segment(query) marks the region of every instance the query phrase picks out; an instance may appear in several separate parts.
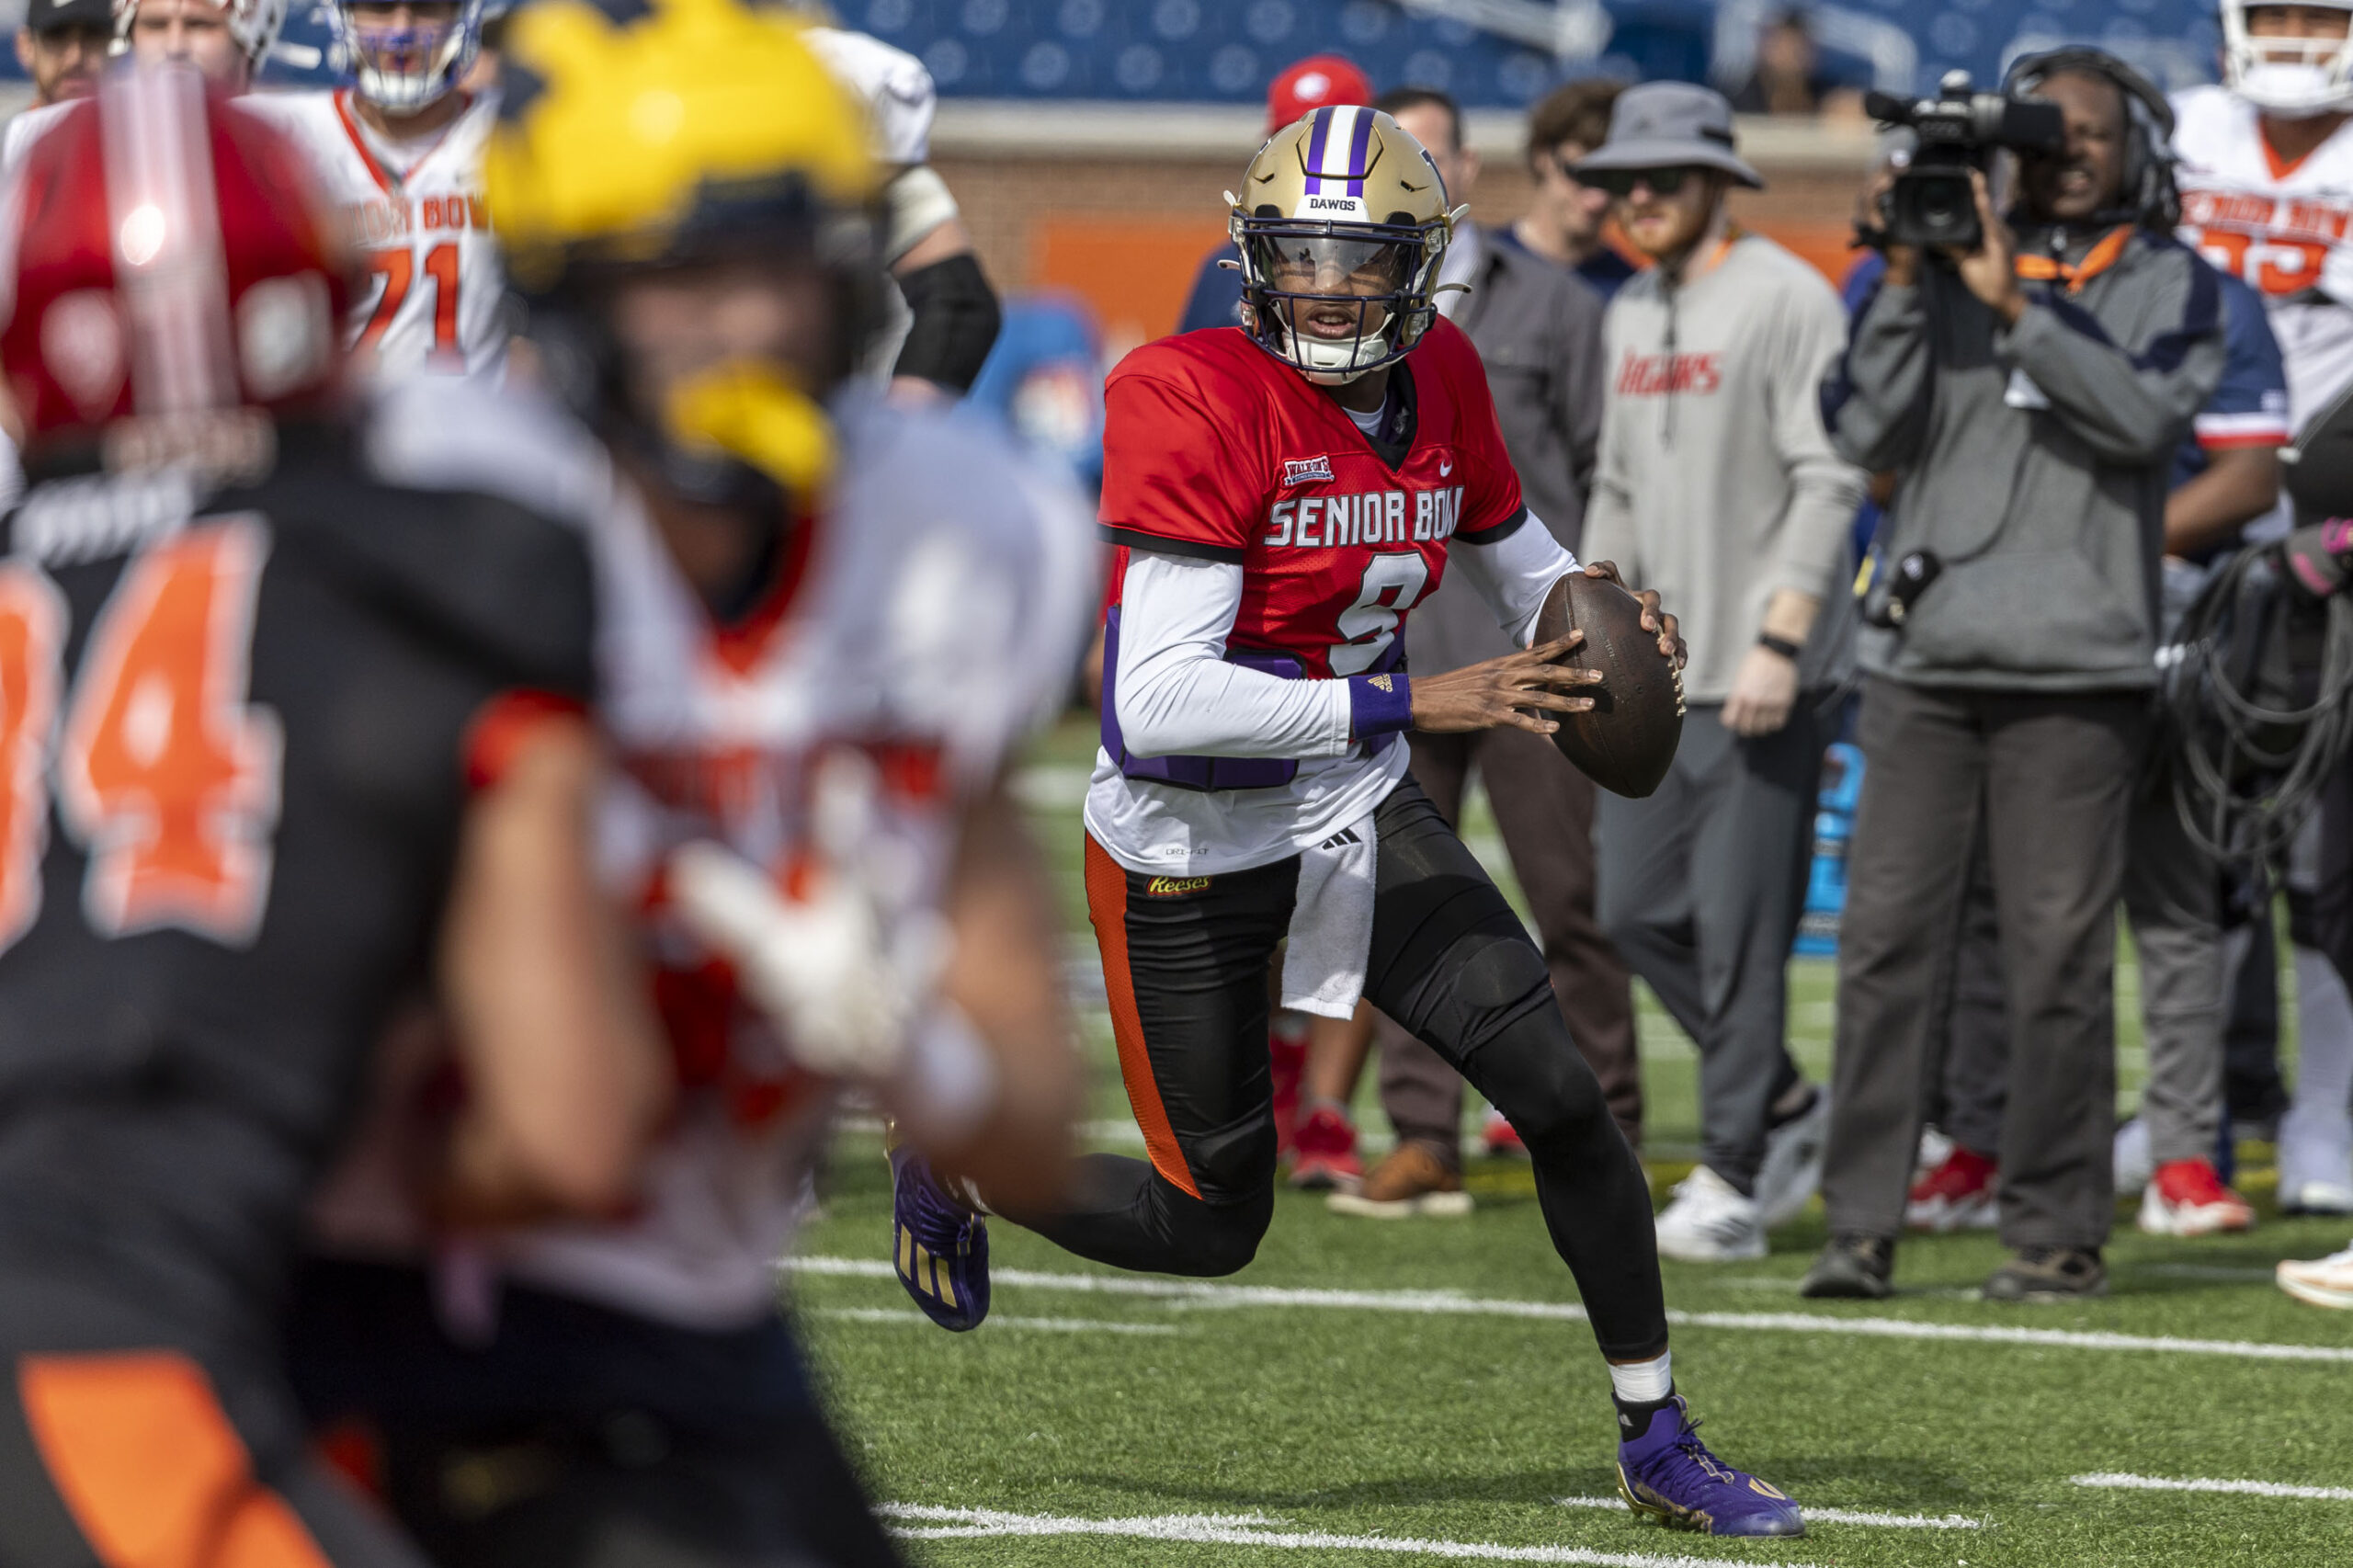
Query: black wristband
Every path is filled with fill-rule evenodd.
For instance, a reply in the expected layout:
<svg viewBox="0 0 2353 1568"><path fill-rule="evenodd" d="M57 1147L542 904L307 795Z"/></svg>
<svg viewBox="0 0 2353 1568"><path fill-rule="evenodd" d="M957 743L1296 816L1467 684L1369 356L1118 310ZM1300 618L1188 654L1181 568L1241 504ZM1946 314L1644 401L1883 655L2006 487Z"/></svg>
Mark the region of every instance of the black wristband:
<svg viewBox="0 0 2353 1568"><path fill-rule="evenodd" d="M1760 631L1756 639L1757 645L1795 663L1800 659L1802 649L1800 644L1768 631Z"/></svg>

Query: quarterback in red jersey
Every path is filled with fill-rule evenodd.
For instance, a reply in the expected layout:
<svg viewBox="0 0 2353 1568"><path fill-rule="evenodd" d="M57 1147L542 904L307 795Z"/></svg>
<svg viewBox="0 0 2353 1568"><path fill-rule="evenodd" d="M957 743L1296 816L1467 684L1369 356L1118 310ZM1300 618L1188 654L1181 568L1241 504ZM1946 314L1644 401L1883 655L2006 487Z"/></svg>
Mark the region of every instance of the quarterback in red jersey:
<svg viewBox="0 0 2353 1568"><path fill-rule="evenodd" d="M1554 715L1591 708L1587 673L1554 665L1574 640L1528 648L1546 591L1579 563L1528 515L1473 347L1432 305L1455 218L1429 155L1386 114L1339 106L1319 109L1269 139L1246 172L1230 219L1245 275L1245 321L1140 348L1109 379L1102 518L1120 555L1106 631L1102 741L1086 805L1086 881L1123 1074L1149 1160L1091 1155L1053 1212L990 1204L987 1191L942 1181L912 1152L896 1154L895 1268L912 1296L945 1327L974 1327L989 1308L984 1213L1002 1213L1084 1257L1139 1270L1212 1277L1246 1266L1271 1217L1276 1153L1267 1041L1267 968L1280 946L1284 1005L1342 1019L1365 997L1444 1054L1526 1138L1551 1238L1574 1275L1611 1373L1622 1490L1637 1512L1722 1534L1799 1535L1803 1517L1785 1494L1709 1455L1673 1388L1647 1183L1553 1003L1545 962L1510 906L1411 778L1400 732L1558 727ZM1418 681L1405 672L1403 624L1449 566L1467 574L1523 652ZM1646 621L1677 658L1674 624L1646 595Z"/></svg>

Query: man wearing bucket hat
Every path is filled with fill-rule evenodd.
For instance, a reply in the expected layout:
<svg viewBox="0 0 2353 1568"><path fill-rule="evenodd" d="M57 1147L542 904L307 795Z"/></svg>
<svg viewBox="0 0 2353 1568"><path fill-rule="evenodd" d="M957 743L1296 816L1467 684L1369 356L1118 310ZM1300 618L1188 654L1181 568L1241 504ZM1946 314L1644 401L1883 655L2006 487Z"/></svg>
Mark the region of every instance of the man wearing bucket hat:
<svg viewBox="0 0 2353 1568"><path fill-rule="evenodd" d="M1598 916L1627 962L1697 1042L1701 1054L1702 1159L1657 1221L1662 1255L1702 1263L1763 1256L1767 1228L1794 1216L1814 1186L1827 1111L1823 1095L1802 1080L1786 1050L1786 962L1802 909L1820 761L1828 732L1818 710L1852 656L1848 526L1864 489L1864 474L1833 452L1816 392L1845 345L1843 310L1825 278L1790 252L1732 223L1724 205L1729 188L1764 184L1735 151L1730 106L1715 91L1665 81L1629 88L1615 103L1606 142L1576 165L1577 178L1609 192L1619 227L1653 265L1620 290L1605 322L1605 359L1610 381L1585 548L1690 606L1687 721L1673 771L1650 798L1601 797L1598 817Z"/></svg>

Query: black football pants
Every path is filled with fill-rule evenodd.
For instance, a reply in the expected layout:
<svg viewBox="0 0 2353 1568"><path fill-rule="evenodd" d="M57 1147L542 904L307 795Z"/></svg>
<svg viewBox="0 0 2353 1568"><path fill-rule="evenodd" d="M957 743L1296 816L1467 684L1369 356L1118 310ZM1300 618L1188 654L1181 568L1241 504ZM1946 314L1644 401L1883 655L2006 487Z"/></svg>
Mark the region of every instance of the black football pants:
<svg viewBox="0 0 2353 1568"><path fill-rule="evenodd" d="M1206 879L1161 879L1123 869L1089 839L1086 880L1125 1082L1150 1160L1096 1154L1082 1159L1069 1204L1061 1213L1007 1215L1077 1255L1121 1267L1192 1276L1227 1275L1249 1263L1271 1217L1277 1157L1267 1043L1269 964L1294 913L1298 859ZM1406 778L1379 806L1375 910L1364 995L1433 1049L1512 1120L1531 1153L1540 1206L1554 1245L1573 1273L1605 1356L1622 1360L1656 1356L1668 1343L1648 1191L1642 1169L1564 1024L1543 957L1499 892L1417 785Z"/></svg>

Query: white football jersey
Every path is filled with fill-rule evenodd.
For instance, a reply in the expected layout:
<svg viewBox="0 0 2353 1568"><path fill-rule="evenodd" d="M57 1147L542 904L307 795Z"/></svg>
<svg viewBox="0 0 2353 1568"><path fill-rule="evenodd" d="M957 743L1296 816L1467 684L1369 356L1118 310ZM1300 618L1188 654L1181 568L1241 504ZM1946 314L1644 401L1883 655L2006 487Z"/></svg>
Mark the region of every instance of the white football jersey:
<svg viewBox="0 0 2353 1568"><path fill-rule="evenodd" d="M502 309L504 266L483 201L482 154L498 115L495 93L482 94L428 145L392 152L358 120L347 89L249 94L243 101L290 136L306 154L367 273L350 323L353 343L385 373L495 373L503 367L508 343ZM395 155L409 165L400 173Z"/></svg>
<svg viewBox="0 0 2353 1568"><path fill-rule="evenodd" d="M840 484L826 509L791 534L778 591L733 629L719 629L594 442L505 393L415 382L381 401L369 448L377 469L396 483L491 488L590 528L599 568L602 718L619 767L599 823L601 861L615 896L642 911L681 1084L677 1114L651 1160L641 1210L625 1224L551 1226L500 1244L500 1267L536 1285L692 1327L737 1328L773 1310L774 1263L789 1244L816 1146L827 1131L835 1089L792 1066L768 1023L738 997L732 980L664 906L660 871L671 849L691 837L717 837L790 884L812 867L810 784L822 768L852 767L871 784L858 866L894 930L913 932L936 915L964 808L992 785L1030 730L1060 709L1095 608L1099 558L1090 510L1064 480L1017 455L1002 435L967 413L901 408L858 392L841 410ZM386 1239L381 1224L342 1223L340 1240Z"/></svg>
<svg viewBox="0 0 2353 1568"><path fill-rule="evenodd" d="M2256 108L2219 85L2190 88L2175 97L2177 176L2184 208L2180 235L2218 268L2238 275L2263 294L2286 365L2291 429L2299 429L2353 381L2353 129L2341 129L2301 162L2282 165L2263 137Z"/></svg>
<svg viewBox="0 0 2353 1568"><path fill-rule="evenodd" d="M883 164L907 168L928 162L928 135L937 108L937 91L929 72L916 57L868 35L835 28L814 27L802 35L830 73L865 104L871 123L874 157Z"/></svg>

